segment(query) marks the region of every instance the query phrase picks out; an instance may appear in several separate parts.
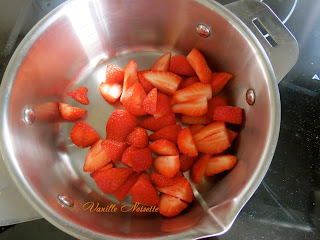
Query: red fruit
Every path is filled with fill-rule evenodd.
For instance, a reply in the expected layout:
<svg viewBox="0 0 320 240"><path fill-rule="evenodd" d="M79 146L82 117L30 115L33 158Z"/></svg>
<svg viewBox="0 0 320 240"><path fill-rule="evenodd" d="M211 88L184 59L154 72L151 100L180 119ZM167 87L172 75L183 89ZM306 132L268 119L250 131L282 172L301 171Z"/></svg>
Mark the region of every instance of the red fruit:
<svg viewBox="0 0 320 240"><path fill-rule="evenodd" d="M195 125L191 125L189 128L192 135L193 135L204 127L206 126L199 124L193 124Z"/></svg>
<svg viewBox="0 0 320 240"><path fill-rule="evenodd" d="M120 161L123 153L127 147L127 145L126 143L113 140L106 140L101 143L102 148L103 148L106 152L109 157L113 162L118 161Z"/></svg>
<svg viewBox="0 0 320 240"><path fill-rule="evenodd" d="M153 114L155 118L159 118L166 115L171 113L172 112L171 109L172 108L171 99L166 95L160 92L159 91L157 95L156 112Z"/></svg>
<svg viewBox="0 0 320 240"><path fill-rule="evenodd" d="M89 104L89 99L88 101L87 95L88 89L85 87L81 87L78 89L68 93L68 96L74 99L78 102L82 104L87 105Z"/></svg>
<svg viewBox="0 0 320 240"><path fill-rule="evenodd" d="M99 90L101 95L104 99L106 101L109 103L113 103L117 100L118 100L121 95L122 91L122 89L121 85L117 83L113 83L109 84L102 82L99 86Z"/></svg>
<svg viewBox="0 0 320 240"><path fill-rule="evenodd" d="M85 148L92 145L100 139L98 135L90 125L83 121L78 121L73 127L70 133L70 136L73 143L78 146L81 147Z"/></svg>
<svg viewBox="0 0 320 240"><path fill-rule="evenodd" d="M137 116L145 115L146 113L143 106L143 102L146 96L144 89L141 84L137 82L132 86L125 92L123 93L122 98L122 103L125 109L130 113Z"/></svg>
<svg viewBox="0 0 320 240"><path fill-rule="evenodd" d="M185 56L181 55L176 55L171 58L171 62L170 64L169 71L174 73L183 75L190 76L196 75L195 71L194 70Z"/></svg>
<svg viewBox="0 0 320 240"><path fill-rule="evenodd" d="M104 171L108 169L110 169L114 167L113 163L109 163L109 164L97 170L92 172L90 175L93 179L98 173L99 173Z"/></svg>
<svg viewBox="0 0 320 240"><path fill-rule="evenodd" d="M124 80L124 70L121 68L111 63L108 63L107 65L106 76L105 83L109 84L121 82Z"/></svg>
<svg viewBox="0 0 320 240"><path fill-rule="evenodd" d="M212 122L208 116L207 115L199 116L194 116L182 115L181 119L182 123L187 124L208 124Z"/></svg>
<svg viewBox="0 0 320 240"><path fill-rule="evenodd" d="M191 169L190 176L191 180L196 184L200 184L201 183L207 167L209 159L210 159L211 155L207 154L204 154L194 163Z"/></svg>
<svg viewBox="0 0 320 240"><path fill-rule="evenodd" d="M136 83L139 82L138 72L138 68L136 62L133 60L131 60L126 67L124 71L124 78L122 95L120 99L121 103L122 101L124 96L127 90Z"/></svg>
<svg viewBox="0 0 320 240"><path fill-rule="evenodd" d="M216 174L220 173L224 171L232 169L235 165L237 161L236 157L232 155L222 155L220 156L216 156L209 159L207 166L205 170L205 176L212 176Z"/></svg>
<svg viewBox="0 0 320 240"><path fill-rule="evenodd" d="M172 96L177 89L182 79L180 76L170 72L164 71L143 71L142 76L160 91L164 93Z"/></svg>
<svg viewBox="0 0 320 240"><path fill-rule="evenodd" d="M195 83L196 83L200 82L199 78L197 76L194 76L190 77L182 81L179 86L179 89L182 89L187 87Z"/></svg>
<svg viewBox="0 0 320 240"><path fill-rule="evenodd" d="M150 174L150 178L154 185L161 187L168 187L173 185L176 184L175 177L172 178L168 178L160 174L153 172L151 173Z"/></svg>
<svg viewBox="0 0 320 240"><path fill-rule="evenodd" d="M139 172L145 171L151 168L153 159L151 150L148 148L142 148L144 149L140 149L133 151L131 151L130 156L131 160L132 168L134 171Z"/></svg>
<svg viewBox="0 0 320 240"><path fill-rule="evenodd" d="M210 83L211 81L211 76L212 74L210 69L204 57L196 48L192 49L190 53L188 54L187 59L192 67L195 71L201 82L206 83Z"/></svg>
<svg viewBox="0 0 320 240"><path fill-rule="evenodd" d="M213 114L213 120L216 121L221 121L233 124L241 124L242 122L242 109L238 107L226 106L218 106L214 109Z"/></svg>
<svg viewBox="0 0 320 240"><path fill-rule="evenodd" d="M154 87L150 82L143 77L143 73L146 71L142 71L138 72L138 74L139 80L143 87L146 93L148 94Z"/></svg>
<svg viewBox="0 0 320 240"><path fill-rule="evenodd" d="M164 54L152 65L151 70L168 71L169 69L170 62L171 58L171 54L172 53L168 52Z"/></svg>
<svg viewBox="0 0 320 240"><path fill-rule="evenodd" d="M232 74L227 73L223 72L214 72L211 77L212 91L213 96L214 96L221 92L224 87L227 83L232 77Z"/></svg>
<svg viewBox="0 0 320 240"><path fill-rule="evenodd" d="M127 111L126 110L116 109L110 116L107 123L106 127L107 139L110 139L118 141L124 142L127 137L134 129L138 123L137 117L131 114Z"/></svg>
<svg viewBox="0 0 320 240"><path fill-rule="evenodd" d="M177 103L172 106L172 111L176 113L181 113L190 116L201 116L207 113L207 98L205 97L201 97L203 98L196 99L186 102L181 103Z"/></svg>
<svg viewBox="0 0 320 240"><path fill-rule="evenodd" d="M101 146L102 141L100 138L90 149L87 154L84 165L83 170L85 172L92 172L100 169L105 166L111 162L111 160L107 153L108 152L105 152Z"/></svg>
<svg viewBox="0 0 320 240"><path fill-rule="evenodd" d="M135 203L135 202L139 203L143 205L152 206L158 206L159 204L159 197L155 189L151 183L147 174L142 174L139 178L138 180L130 190L129 192L132 197L132 202Z"/></svg>
<svg viewBox="0 0 320 240"><path fill-rule="evenodd" d="M79 107L74 107L70 105L63 103L59 103L59 107L60 113L63 118L67 120L75 120L80 118L86 114L88 112L84 109L78 108Z"/></svg>
<svg viewBox="0 0 320 240"><path fill-rule="evenodd" d="M182 172L186 172L186 171L190 170L193 164L197 158L195 157L189 157L182 154L181 153L179 157L180 163L180 169Z"/></svg>
<svg viewBox="0 0 320 240"><path fill-rule="evenodd" d="M149 147L155 154L159 155L172 156L179 155L179 152L175 144L165 139L159 139L161 140L157 140L150 144Z"/></svg>
<svg viewBox="0 0 320 240"><path fill-rule="evenodd" d="M140 127L136 127L128 136L126 140L127 143L132 146L139 148L146 148L148 145L149 141L148 137L148 133L145 129Z"/></svg>
<svg viewBox="0 0 320 240"><path fill-rule="evenodd" d="M168 178L171 178L176 174L180 167L179 155L175 156L160 156L155 158L153 162L153 165L154 169L162 175Z"/></svg>
<svg viewBox="0 0 320 240"><path fill-rule="evenodd" d="M164 127L177 124L176 123L175 113L171 113L170 114L157 118L157 119L153 116L149 117L145 119L140 122L140 126L144 128L152 131L156 131Z"/></svg>
<svg viewBox="0 0 320 240"><path fill-rule="evenodd" d="M112 193L118 200L120 202L125 198L129 191L137 181L140 176L140 174L135 172L133 172L125 181L118 189L112 192Z"/></svg>
<svg viewBox="0 0 320 240"><path fill-rule="evenodd" d="M193 139L199 152L207 153L212 154L217 154L222 152L231 146L228 137L228 135L225 124L224 122L214 122L204 127L193 135Z"/></svg>
<svg viewBox="0 0 320 240"><path fill-rule="evenodd" d="M194 157L198 156L198 151L194 142L189 128L185 128L181 130L178 136L178 140L177 141L180 152L189 157Z"/></svg>
<svg viewBox="0 0 320 240"><path fill-rule="evenodd" d="M181 125L177 124L178 125L172 125L164 127L159 130L158 130L149 136L149 139L151 142L162 139L165 139L174 143L177 144L177 141L179 133L182 130Z"/></svg>
<svg viewBox="0 0 320 240"><path fill-rule="evenodd" d="M182 212L182 211L188 207L188 204L182 201L178 198L165 194L161 194L160 198L159 209L160 214L167 217L172 217L176 216Z"/></svg>
<svg viewBox="0 0 320 240"><path fill-rule="evenodd" d="M231 145L234 140L238 135L238 133L227 128L228 138Z"/></svg>
<svg viewBox="0 0 320 240"><path fill-rule="evenodd" d="M146 112L146 113L151 114L155 114L157 109L157 89L155 88L153 88L144 99L143 102L143 107Z"/></svg>
<svg viewBox="0 0 320 240"><path fill-rule="evenodd" d="M189 86L179 90L174 93L173 100L177 103L181 103L186 102L205 97L208 99L211 99L212 97L212 92L211 85L200 82L196 83L195 83Z"/></svg>
<svg viewBox="0 0 320 240"><path fill-rule="evenodd" d="M112 168L98 173L94 175L93 179L94 179L97 185L103 193L111 193L119 188L125 181L130 175L133 171L131 168L127 168L119 167L117 168Z"/></svg>
<svg viewBox="0 0 320 240"><path fill-rule="evenodd" d="M215 96L209 100L208 103L208 110L207 115L211 120L212 118L214 109L216 108L214 107L221 106L227 106L228 104L227 105L227 100L224 98L219 96Z"/></svg>
<svg viewBox="0 0 320 240"><path fill-rule="evenodd" d="M130 167L132 167L132 161L131 154L134 150L135 151L140 149L132 146L129 146L124 152L122 156L121 162L126 165Z"/></svg>

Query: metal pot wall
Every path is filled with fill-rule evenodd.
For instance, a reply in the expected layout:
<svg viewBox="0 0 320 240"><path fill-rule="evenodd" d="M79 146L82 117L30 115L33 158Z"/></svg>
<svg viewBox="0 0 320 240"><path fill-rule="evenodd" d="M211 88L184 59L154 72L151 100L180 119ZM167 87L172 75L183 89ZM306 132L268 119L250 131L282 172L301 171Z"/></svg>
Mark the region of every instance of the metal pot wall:
<svg viewBox="0 0 320 240"><path fill-rule="evenodd" d="M294 65L298 56L298 48L296 40L267 6L257 1L241 1L224 6L210 0L138 0L134 1L88 0L79 1L71 0L54 10L32 29L22 42L14 54L5 73L1 86L1 149L7 168L23 195L42 216L65 232L82 239L161 238L185 239L219 235L228 230L239 212L260 184L270 164L276 147L280 124L280 102L277 84ZM98 86L104 79L106 61L123 67L132 59L136 60L140 70L147 69L164 52L187 54L194 47L203 52L210 65L217 71L229 71L235 76L227 87L230 103L243 108L246 114L244 126L235 145L235 153L239 162L233 170L217 182L208 182L194 190L197 199L186 213L169 220L156 214L145 214L133 212L102 213L86 211L80 206L88 202L101 203L108 205L116 203L115 199L100 192L88 173L83 173L82 168L87 149L80 149L71 143L69 136L73 123L61 122L57 102L65 101L73 105L77 104L66 97L66 92L81 86L88 86L88 96L91 102L86 108L90 113L86 121L95 128L101 137L105 137L105 123L114 108L106 104L98 92Z"/></svg>

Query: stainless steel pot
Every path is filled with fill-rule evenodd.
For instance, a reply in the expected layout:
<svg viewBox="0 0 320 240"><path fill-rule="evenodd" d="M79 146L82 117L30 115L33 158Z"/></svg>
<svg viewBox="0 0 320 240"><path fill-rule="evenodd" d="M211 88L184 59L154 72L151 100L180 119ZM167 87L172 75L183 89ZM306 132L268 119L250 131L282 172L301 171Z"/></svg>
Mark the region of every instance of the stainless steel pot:
<svg viewBox="0 0 320 240"><path fill-rule="evenodd" d="M277 144L280 122L280 102L277 84L294 65L298 56L298 46L296 40L267 6L257 1L241 1L224 6L210 0L121 0L117 1L105 0L71 0L56 9L35 26L22 42L14 54L5 73L1 86L1 149L7 168L23 195L42 216L62 230L80 239L159 238L189 239L222 234L230 228L238 213L260 184L270 164ZM86 108L90 113L86 121L95 128L101 137L105 137L105 124L113 108L105 103L98 91L98 85L104 80L105 62L111 62L123 67L132 59L136 60L140 70L149 68L156 58L166 51L187 54L194 46L204 53L209 63L215 70L232 72L235 77L228 85L227 92L233 104L245 109L246 117L244 126L236 143L235 152L239 161L235 169L211 186L210 182L195 189L196 201L185 214L168 220L156 214L129 212L107 213L91 212L81 207L87 202L97 202L107 206L116 202L114 198L102 194L87 173L83 173L82 168L87 149L80 149L72 144L68 134L73 124L60 121L57 102L64 101L77 106L72 99L66 97L67 92L80 86L87 86L89 90L88 96L91 102Z"/></svg>

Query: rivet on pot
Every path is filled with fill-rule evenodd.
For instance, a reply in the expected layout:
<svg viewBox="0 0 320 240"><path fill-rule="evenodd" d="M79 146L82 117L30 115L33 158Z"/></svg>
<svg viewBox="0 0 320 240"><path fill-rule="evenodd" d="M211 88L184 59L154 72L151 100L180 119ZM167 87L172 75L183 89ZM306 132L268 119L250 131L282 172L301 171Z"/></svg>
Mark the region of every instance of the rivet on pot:
<svg viewBox="0 0 320 240"><path fill-rule="evenodd" d="M62 194L58 194L57 197L60 202L61 203L65 206L68 207L72 207L74 206L74 202L73 201L69 196Z"/></svg>
<svg viewBox="0 0 320 240"><path fill-rule="evenodd" d="M197 31L200 36L204 38L206 38L210 36L210 28L209 28L206 26L202 24L199 24L197 28Z"/></svg>
<svg viewBox="0 0 320 240"><path fill-rule="evenodd" d="M23 116L24 120L28 125L32 125L33 124L35 120L35 116L33 111L30 107L26 107L24 110Z"/></svg>
<svg viewBox="0 0 320 240"><path fill-rule="evenodd" d="M246 100L249 105L253 105L255 102L255 93L253 89L248 89L246 93Z"/></svg>

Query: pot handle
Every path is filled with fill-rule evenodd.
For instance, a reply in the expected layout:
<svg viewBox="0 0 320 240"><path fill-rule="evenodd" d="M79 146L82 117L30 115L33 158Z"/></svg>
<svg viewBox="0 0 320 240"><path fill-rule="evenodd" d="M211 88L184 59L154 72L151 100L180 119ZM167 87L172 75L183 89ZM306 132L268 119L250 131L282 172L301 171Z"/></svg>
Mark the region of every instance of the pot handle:
<svg viewBox="0 0 320 240"><path fill-rule="evenodd" d="M224 6L237 16L251 31L259 41L265 50L269 58L278 82L280 82L296 63L299 55L299 48L296 39L275 14L266 4L258 1L247 0L245 1L238 1Z"/></svg>

